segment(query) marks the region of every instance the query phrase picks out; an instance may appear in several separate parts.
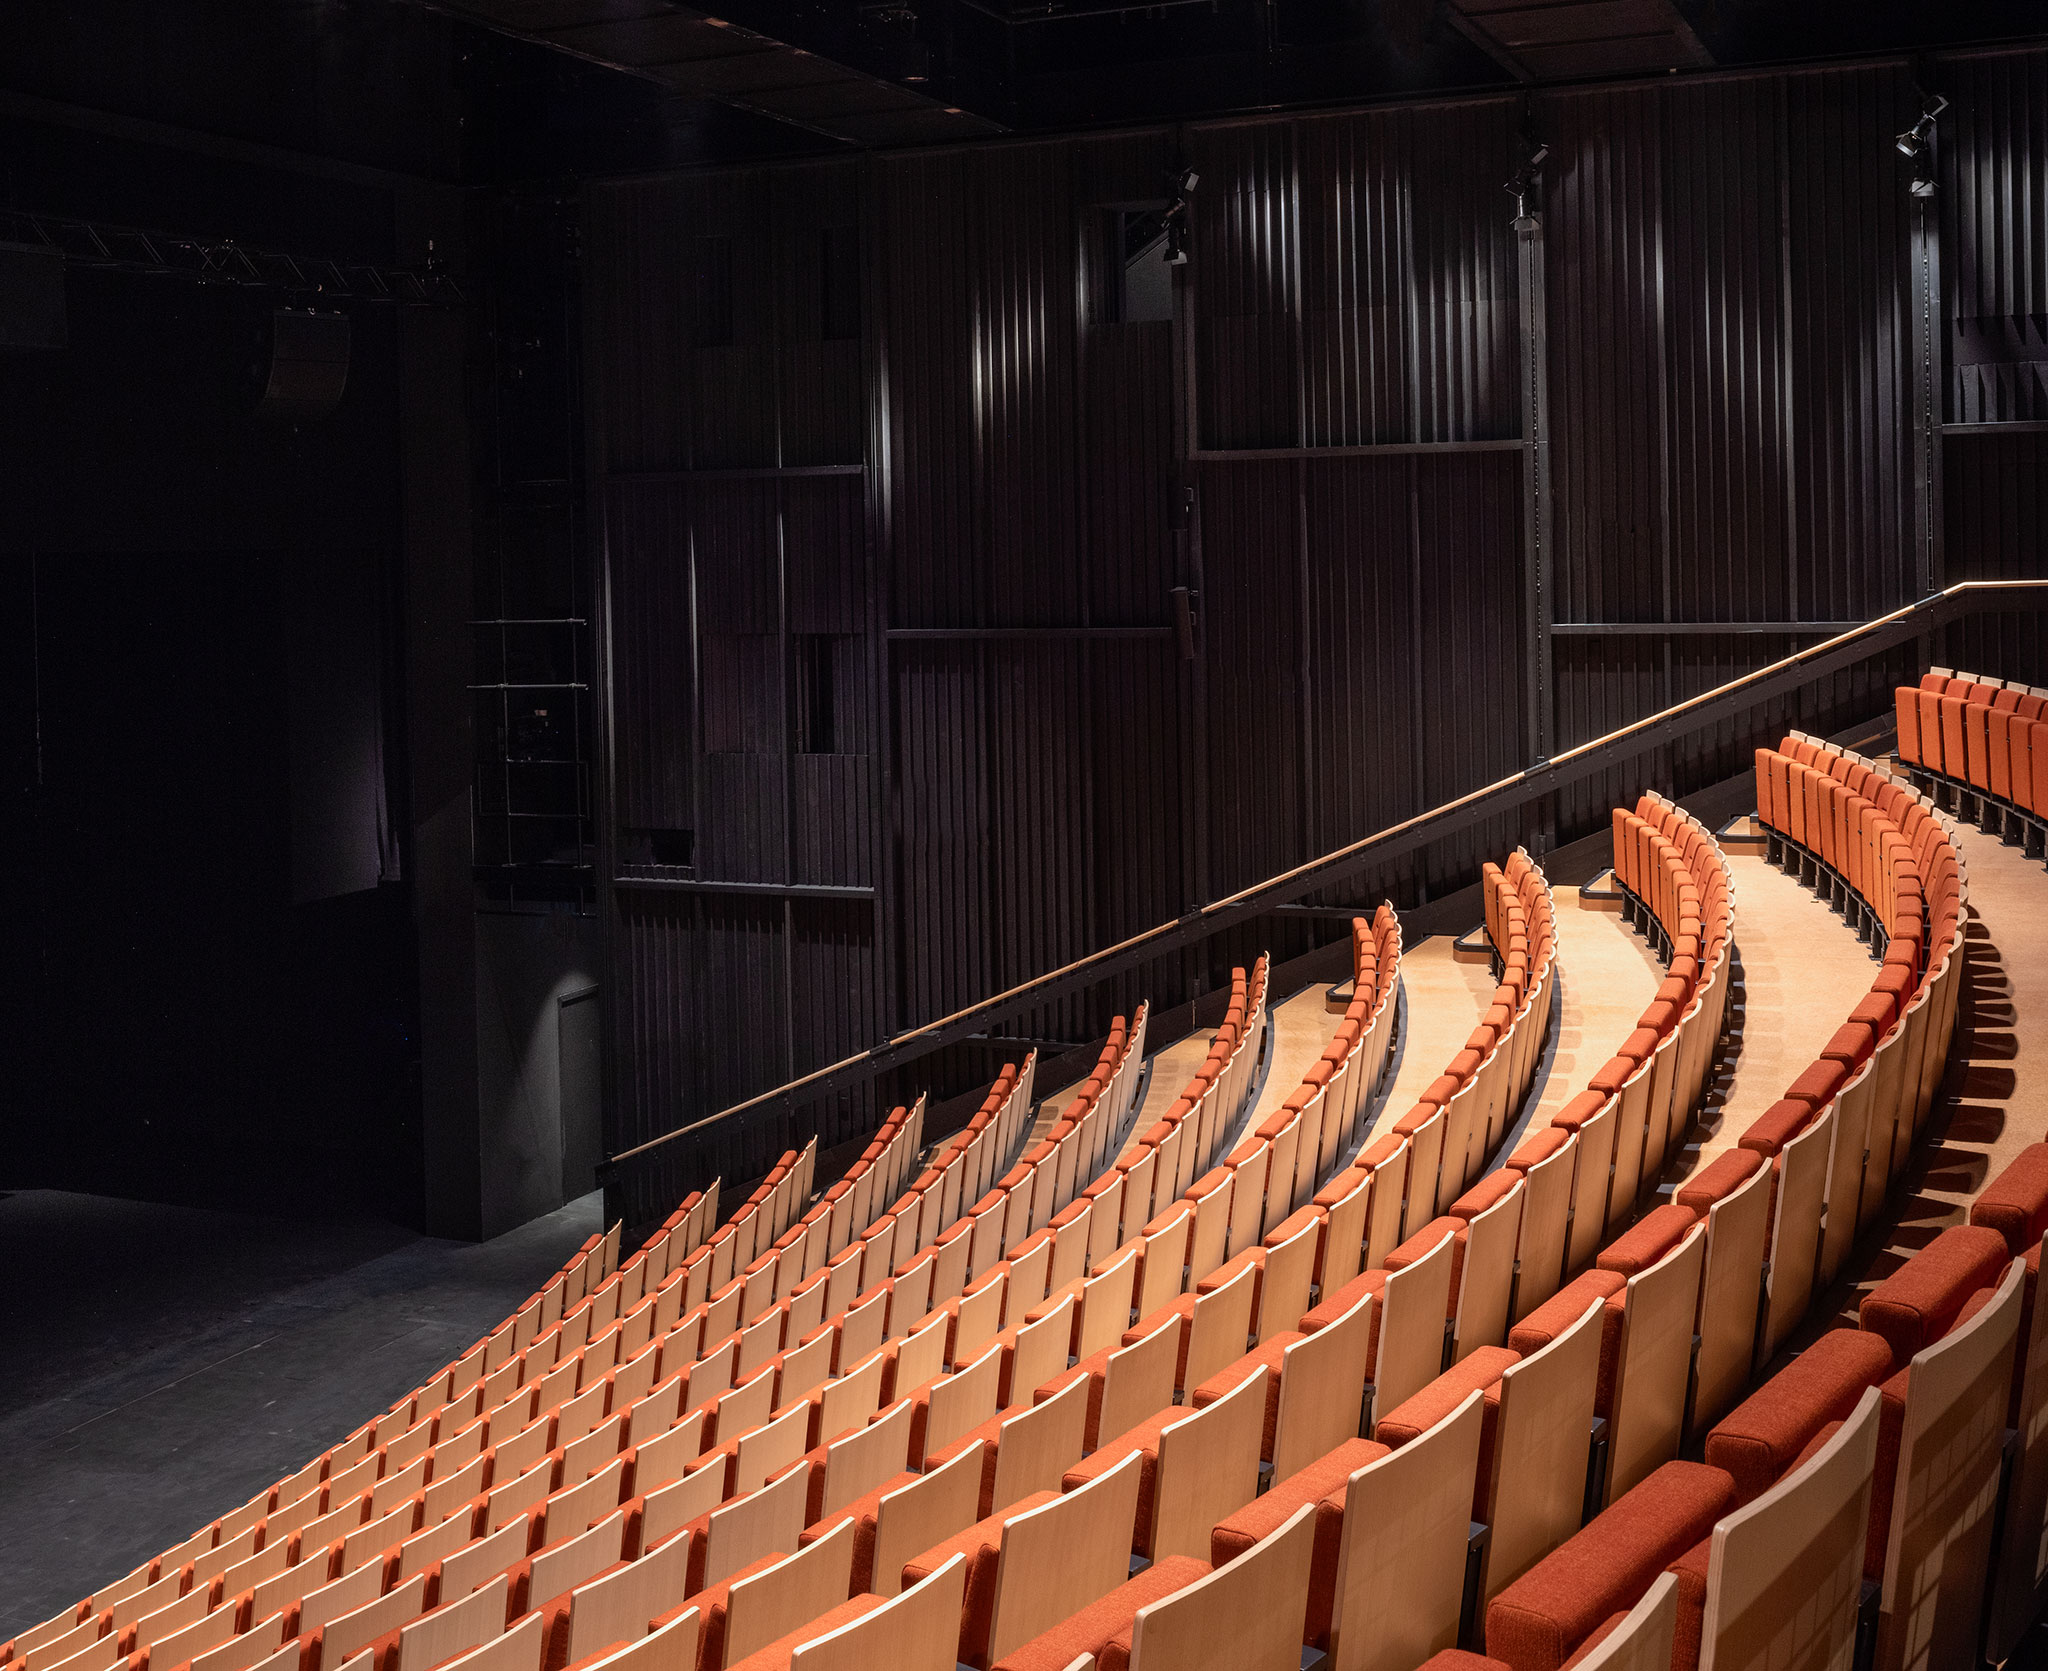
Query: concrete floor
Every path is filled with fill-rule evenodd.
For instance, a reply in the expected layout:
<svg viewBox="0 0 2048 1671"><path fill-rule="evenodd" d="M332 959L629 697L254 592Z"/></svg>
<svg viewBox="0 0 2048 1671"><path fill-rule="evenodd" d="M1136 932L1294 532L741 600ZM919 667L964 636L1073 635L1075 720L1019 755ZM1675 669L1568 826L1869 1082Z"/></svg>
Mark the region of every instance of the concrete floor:
<svg viewBox="0 0 2048 1671"><path fill-rule="evenodd" d="M235 1507L381 1411L496 1325L600 1227L601 1197L593 1194L489 1243L439 1241L387 1224L209 1212L49 1191L0 1194L0 1333L9 1359L0 1396L0 1641L43 1620Z"/></svg>

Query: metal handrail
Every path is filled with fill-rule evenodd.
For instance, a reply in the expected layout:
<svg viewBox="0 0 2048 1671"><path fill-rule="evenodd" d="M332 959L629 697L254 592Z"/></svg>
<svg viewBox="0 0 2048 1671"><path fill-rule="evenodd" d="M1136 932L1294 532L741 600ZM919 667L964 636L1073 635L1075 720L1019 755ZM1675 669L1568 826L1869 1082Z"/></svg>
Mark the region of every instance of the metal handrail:
<svg viewBox="0 0 2048 1671"><path fill-rule="evenodd" d="M1965 581L1870 621L1391 826L952 1014L911 1029L869 1049L609 1157L608 1169L751 1111L793 1108L923 1057L1028 1009L1113 977L1183 945L1198 941L1330 885L1374 863L1385 863L1444 838L1451 823L1509 812L1601 771L1798 689L1902 643L1976 613L2048 610L2048 580Z"/></svg>

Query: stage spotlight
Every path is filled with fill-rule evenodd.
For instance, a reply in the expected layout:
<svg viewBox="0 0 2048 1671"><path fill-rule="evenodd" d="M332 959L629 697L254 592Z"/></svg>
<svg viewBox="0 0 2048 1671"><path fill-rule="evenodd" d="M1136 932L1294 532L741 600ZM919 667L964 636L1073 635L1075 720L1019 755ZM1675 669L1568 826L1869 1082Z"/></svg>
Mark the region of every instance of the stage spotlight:
<svg viewBox="0 0 2048 1671"><path fill-rule="evenodd" d="M1189 259L1188 214L1189 199L1198 184L1199 176L1192 167L1183 167L1175 177L1173 194L1163 214L1163 227L1166 245L1163 261L1169 265L1185 265Z"/></svg>
<svg viewBox="0 0 2048 1671"><path fill-rule="evenodd" d="M1936 120L1947 107L1948 100L1939 95L1927 95L1923 100L1921 115L1912 127L1896 135L1895 146L1903 156L1917 159L1931 146L1935 133Z"/></svg>
<svg viewBox="0 0 2048 1671"><path fill-rule="evenodd" d="M1515 199L1515 214L1511 224L1518 234L1534 233L1540 223L1529 207L1529 199L1539 180L1542 166L1549 154L1548 144L1525 134L1525 142L1529 147L1525 160L1512 178L1502 188Z"/></svg>
<svg viewBox="0 0 2048 1671"><path fill-rule="evenodd" d="M1947 100L1938 94L1925 94L1922 101L1921 114L1912 127L1895 136L1895 149L1912 163L1912 175L1909 186L1910 195L1917 199L1931 199L1937 192L1934 151L1937 119L1947 107Z"/></svg>

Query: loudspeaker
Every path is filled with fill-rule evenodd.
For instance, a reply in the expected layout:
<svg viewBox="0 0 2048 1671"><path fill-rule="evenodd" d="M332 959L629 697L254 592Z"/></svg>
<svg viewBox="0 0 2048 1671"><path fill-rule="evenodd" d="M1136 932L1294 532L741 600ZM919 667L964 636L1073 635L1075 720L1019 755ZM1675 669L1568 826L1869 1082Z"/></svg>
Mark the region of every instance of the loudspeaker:
<svg viewBox="0 0 2048 1671"><path fill-rule="evenodd" d="M334 411L345 394L351 350L351 321L346 314L277 308L272 315L267 378L258 407L259 415L293 423L309 423L325 418Z"/></svg>
<svg viewBox="0 0 2048 1671"><path fill-rule="evenodd" d="M0 243L0 349L59 349L68 345L63 253L39 246Z"/></svg>

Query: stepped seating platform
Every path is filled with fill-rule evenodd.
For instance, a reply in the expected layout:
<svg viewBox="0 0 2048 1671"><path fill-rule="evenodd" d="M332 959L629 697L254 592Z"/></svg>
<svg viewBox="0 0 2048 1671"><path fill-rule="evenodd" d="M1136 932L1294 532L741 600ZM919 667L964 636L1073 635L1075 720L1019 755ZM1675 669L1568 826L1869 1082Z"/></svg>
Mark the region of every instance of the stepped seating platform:
<svg viewBox="0 0 2048 1671"><path fill-rule="evenodd" d="M1044 1668L1359 1665L1536 1671L1569 1665L1947 1664L2008 1651L2041 1610L2036 1554L2048 1532L2048 1314L2034 1302L2048 1203L2048 1121L1980 1150L2005 1164L1951 1192L1940 1232L1862 1283L1851 1320L1824 1326L1919 1173L1962 1002L1980 838L1867 760L1794 733L1756 762L1770 858L1731 861L1689 815L1651 795L1614 815L1619 914L1558 908L1526 854L1486 875L1491 988L1441 983L1477 1019L1438 1061L1417 1018L1388 1077L1404 957L1391 911L1353 925L1354 998L1315 1053L1305 1005L1268 1032L1265 960L1235 979L1226 1018L1200 1055L1154 1056L1155 1108L1128 1097L1143 1024L1114 1028L1098 1068L1053 1124L1031 1121L1030 1063L1001 1075L968 1132L917 1147L917 1111L899 1110L863 1161L874 1181L810 1200L800 1150L720 1226L708 1190L627 1257L600 1239L476 1353L269 1495L0 1650L5 1671L453 1671ZM1742 1067L1760 1011L1729 1007L1737 934L1750 934L1747 872L1758 896L1759 970L1809 924L1834 972ZM1738 1064L1709 1136L1694 1129L1725 1028ZM2022 911L2018 848L1983 903ZM1563 992L1551 1081L1534 1083L1555 987ZM470 1428L512 1405L502 1444Z"/></svg>

